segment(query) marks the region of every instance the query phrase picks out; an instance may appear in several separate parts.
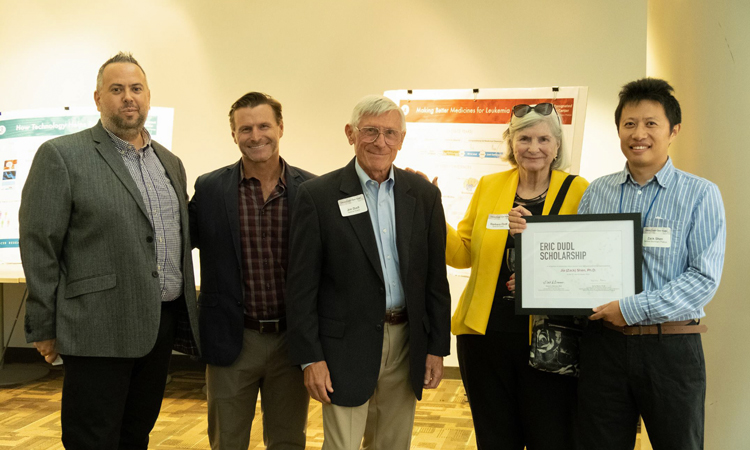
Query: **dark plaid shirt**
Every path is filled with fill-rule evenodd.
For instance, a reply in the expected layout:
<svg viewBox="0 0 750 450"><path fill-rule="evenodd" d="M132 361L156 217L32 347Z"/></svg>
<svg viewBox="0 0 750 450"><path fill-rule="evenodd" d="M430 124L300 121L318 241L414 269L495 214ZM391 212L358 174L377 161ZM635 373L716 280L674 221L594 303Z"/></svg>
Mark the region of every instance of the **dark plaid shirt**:
<svg viewBox="0 0 750 450"><path fill-rule="evenodd" d="M286 167L286 163L282 160L282 172L277 184L268 199L264 200L260 181L255 178L242 178L239 182L239 210L245 309L245 314L256 320L265 320L278 319L285 316L285 283L288 260L288 247L289 225L287 190L284 182Z"/></svg>

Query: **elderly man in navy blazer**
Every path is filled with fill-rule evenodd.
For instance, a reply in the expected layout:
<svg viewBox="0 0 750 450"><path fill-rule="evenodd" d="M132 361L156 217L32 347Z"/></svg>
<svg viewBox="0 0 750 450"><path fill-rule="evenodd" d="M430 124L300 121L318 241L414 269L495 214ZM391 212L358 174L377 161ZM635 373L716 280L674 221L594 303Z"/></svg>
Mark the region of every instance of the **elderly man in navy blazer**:
<svg viewBox="0 0 750 450"><path fill-rule="evenodd" d="M94 98L102 120L92 128L43 143L35 157L23 190L19 216L21 257L29 291L25 329L27 338L50 363L61 353L65 366L61 411L62 441L67 449L146 449L150 433L160 410L172 348L193 353L199 343L194 279L188 232L186 177L183 165L177 157L153 140L144 126L150 106L150 94L144 70L130 54L120 53L103 64L99 71Z"/></svg>
<svg viewBox="0 0 750 450"><path fill-rule="evenodd" d="M446 224L439 190L421 177L396 168L393 163L405 136L405 118L400 108L386 97L368 96L358 103L345 130L349 143L355 147L356 157L345 167L305 183L299 189L292 222L287 311L290 328L290 348L293 362L304 365L305 384L311 396L323 403L324 449L359 449L364 437L364 448L387 449L407 449L410 445L416 402L423 390L437 387L443 375L443 357L449 353L450 331L450 301L445 262Z"/></svg>
<svg viewBox="0 0 750 450"><path fill-rule="evenodd" d="M260 390L263 415L264 442L269 450L304 449L308 399L299 366L293 366L288 356L285 296L288 259L289 212L301 183L314 175L286 163L279 155L279 143L284 131L281 103L266 94L250 91L232 105L229 114L232 136L242 155L240 161L199 177L195 185L195 193L190 203L191 233L194 246L200 249L201 268L200 327L203 333L202 354L207 363L208 433L212 449L244 450L248 448L257 398Z"/></svg>

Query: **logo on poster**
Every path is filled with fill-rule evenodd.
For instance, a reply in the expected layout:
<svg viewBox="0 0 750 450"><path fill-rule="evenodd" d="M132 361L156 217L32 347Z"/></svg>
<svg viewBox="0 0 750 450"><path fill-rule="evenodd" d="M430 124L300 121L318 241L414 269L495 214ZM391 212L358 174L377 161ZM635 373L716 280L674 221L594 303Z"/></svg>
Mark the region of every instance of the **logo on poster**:
<svg viewBox="0 0 750 450"><path fill-rule="evenodd" d="M402 112L403 110L404 115L408 115L410 110L408 105L405 105L401 106Z"/></svg>
<svg viewBox="0 0 750 450"><path fill-rule="evenodd" d="M5 133L6 129L6 127L2 125L0 125L0 135L3 135Z"/></svg>

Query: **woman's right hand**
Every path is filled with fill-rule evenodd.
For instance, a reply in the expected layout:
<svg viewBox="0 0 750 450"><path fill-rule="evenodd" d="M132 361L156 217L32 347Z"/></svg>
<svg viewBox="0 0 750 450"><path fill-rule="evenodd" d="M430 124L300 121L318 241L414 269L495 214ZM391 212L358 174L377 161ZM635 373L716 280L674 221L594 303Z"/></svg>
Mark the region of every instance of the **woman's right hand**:
<svg viewBox="0 0 750 450"><path fill-rule="evenodd" d="M532 216L531 212L522 206L517 206L512 209L508 212L509 220L509 232L511 236L521 233L526 227L526 221L523 216Z"/></svg>
<svg viewBox="0 0 750 450"><path fill-rule="evenodd" d="M408 172L416 174L420 176L429 182L430 181L428 176L424 173L420 171L412 169L413 168L407 167L403 170L405 170ZM438 187L438 177L434 177L432 181L431 182L434 186Z"/></svg>

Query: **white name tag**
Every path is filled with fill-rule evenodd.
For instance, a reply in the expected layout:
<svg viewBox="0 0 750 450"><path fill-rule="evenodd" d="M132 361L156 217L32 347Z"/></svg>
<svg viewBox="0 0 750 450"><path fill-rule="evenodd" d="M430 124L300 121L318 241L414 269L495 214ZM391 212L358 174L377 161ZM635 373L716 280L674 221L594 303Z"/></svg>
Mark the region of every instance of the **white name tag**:
<svg viewBox="0 0 750 450"><path fill-rule="evenodd" d="M365 198L363 194L339 200L338 202L342 217L346 217L363 213L368 211L368 210Z"/></svg>
<svg viewBox="0 0 750 450"><path fill-rule="evenodd" d="M656 247L667 248L671 247L671 229L668 227L644 227L643 232L643 247Z"/></svg>
<svg viewBox="0 0 750 450"><path fill-rule="evenodd" d="M490 214L488 217L486 228L492 230L509 230L509 223L508 214Z"/></svg>

